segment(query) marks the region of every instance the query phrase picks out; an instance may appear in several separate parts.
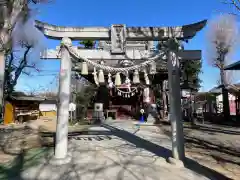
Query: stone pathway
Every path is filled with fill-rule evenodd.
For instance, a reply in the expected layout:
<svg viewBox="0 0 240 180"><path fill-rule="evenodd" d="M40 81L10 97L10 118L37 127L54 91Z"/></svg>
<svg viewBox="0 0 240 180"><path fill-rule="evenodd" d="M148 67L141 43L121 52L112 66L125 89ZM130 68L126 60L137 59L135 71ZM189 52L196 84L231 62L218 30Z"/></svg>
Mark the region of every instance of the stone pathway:
<svg viewBox="0 0 240 180"><path fill-rule="evenodd" d="M185 147L186 149L186 153L187 157L191 158L193 161L186 166L196 172L203 174L212 179L225 179L232 178L237 180L240 179L239 168L238 164L232 163L234 164L229 164L230 161L222 163L216 161L212 156L216 154L215 158L220 155L213 150L204 148L194 147L189 148L187 143ZM165 134L163 130L166 126L160 126L160 128L155 126L145 125L140 127L140 130L134 132L134 126L129 122L116 121L114 122L108 122L113 126L127 130L133 132L137 136L143 138L160 146L170 151L171 151L171 138ZM234 150L239 146L235 143L238 138L235 134L219 136L219 134L215 134L215 138L220 140L214 143L219 143L219 141L224 142L228 139L227 145L234 144ZM196 133L195 137L207 139L213 142L213 136L212 138L207 135L207 133L201 133L203 134ZM238 162L237 157L233 157L228 156L229 160L233 160L233 158ZM219 157L226 158L226 153L225 155L221 154ZM167 128L171 128L168 125ZM189 129L185 129L188 131L189 133ZM200 155L202 157L199 159ZM193 153L194 151L194 157ZM204 158L204 163L203 161ZM229 176L227 177L224 176Z"/></svg>
<svg viewBox="0 0 240 180"><path fill-rule="evenodd" d="M99 135L83 135L79 138L73 137L69 145L69 150L72 155L72 160L70 164L57 167L49 164L47 159L41 164L28 169L22 173L22 179L27 180L39 179L44 180L55 180L59 179L64 180L88 180L92 179L97 180L158 180L160 179L165 180L193 180L205 180L209 179L193 172L186 168L179 168L166 162L165 158L162 158L168 154L158 147L158 152L151 152L142 147L144 143L148 150L157 146L153 144L147 144L148 142L134 135L130 132L118 130L113 127L109 129L95 127L94 131L99 133ZM134 127L126 124L122 128L127 127L132 131L134 131ZM162 157L158 155L156 154L162 154Z"/></svg>

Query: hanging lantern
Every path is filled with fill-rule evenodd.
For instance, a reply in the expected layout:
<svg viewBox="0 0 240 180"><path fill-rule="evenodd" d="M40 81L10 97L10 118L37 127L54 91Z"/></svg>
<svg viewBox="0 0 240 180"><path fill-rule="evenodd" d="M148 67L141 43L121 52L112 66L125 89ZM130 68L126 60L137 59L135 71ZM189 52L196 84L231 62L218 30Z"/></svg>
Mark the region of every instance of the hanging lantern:
<svg viewBox="0 0 240 180"><path fill-rule="evenodd" d="M130 84L131 82L129 78L129 74L127 70L126 75L125 84Z"/></svg>
<svg viewBox="0 0 240 180"><path fill-rule="evenodd" d="M101 69L99 70L98 79L99 83L104 83L105 82L103 70Z"/></svg>
<svg viewBox="0 0 240 180"><path fill-rule="evenodd" d="M150 83L150 81L147 75L145 78L146 85L149 85Z"/></svg>
<svg viewBox="0 0 240 180"><path fill-rule="evenodd" d="M156 74L156 62L154 61L150 63L149 72L149 74Z"/></svg>
<svg viewBox="0 0 240 180"><path fill-rule="evenodd" d="M97 86L99 86L99 84L97 74L96 68L94 66L93 74L92 72L94 79L94 81Z"/></svg>
<svg viewBox="0 0 240 180"><path fill-rule="evenodd" d="M121 77L119 72L118 72L115 77L115 84L116 86L120 86L121 84Z"/></svg>
<svg viewBox="0 0 240 180"><path fill-rule="evenodd" d="M111 83L112 81L111 74L109 72L108 77L108 83Z"/></svg>
<svg viewBox="0 0 240 180"><path fill-rule="evenodd" d="M88 75L88 66L86 62L82 62L82 66L81 73L83 75Z"/></svg>
<svg viewBox="0 0 240 180"><path fill-rule="evenodd" d="M113 88L113 85L114 87L112 80L110 72L108 75L108 84L109 88Z"/></svg>
<svg viewBox="0 0 240 180"><path fill-rule="evenodd" d="M143 95L143 101L147 103L151 102L150 101L150 89L148 88L144 88Z"/></svg>
<svg viewBox="0 0 240 180"><path fill-rule="evenodd" d="M138 70L135 70L134 72L133 79L133 83L136 84L140 83L139 75Z"/></svg>
<svg viewBox="0 0 240 180"><path fill-rule="evenodd" d="M144 76L146 85L149 85L150 83L150 79L149 81L148 75L145 69L144 71Z"/></svg>

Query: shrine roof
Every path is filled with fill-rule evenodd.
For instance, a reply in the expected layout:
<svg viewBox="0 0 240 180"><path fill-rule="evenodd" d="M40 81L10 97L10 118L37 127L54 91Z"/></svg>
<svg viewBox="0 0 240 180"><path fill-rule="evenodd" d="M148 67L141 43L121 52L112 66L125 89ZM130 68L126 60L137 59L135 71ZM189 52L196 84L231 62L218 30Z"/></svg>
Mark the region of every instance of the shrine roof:
<svg viewBox="0 0 240 180"><path fill-rule="evenodd" d="M240 70L240 61L238 61L236 62L226 66L224 69L225 70Z"/></svg>
<svg viewBox="0 0 240 180"><path fill-rule="evenodd" d="M174 37L180 40L185 40L193 38L196 34L196 33L206 26L207 20L204 20L199 22L191 24L181 26L163 27L126 27L126 39L133 41L147 41L162 40L166 39L170 37ZM51 39L61 39L64 37L68 37L74 40L85 40L83 39L92 40L104 40L108 41L111 37L111 27L76 27L58 26L35 20L35 25L39 30L43 32L44 35Z"/></svg>

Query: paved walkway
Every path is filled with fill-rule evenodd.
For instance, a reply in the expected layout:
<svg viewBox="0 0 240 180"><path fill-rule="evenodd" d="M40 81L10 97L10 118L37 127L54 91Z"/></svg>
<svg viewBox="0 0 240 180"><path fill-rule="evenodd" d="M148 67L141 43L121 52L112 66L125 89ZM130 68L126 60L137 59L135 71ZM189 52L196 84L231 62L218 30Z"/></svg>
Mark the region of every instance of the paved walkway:
<svg viewBox="0 0 240 180"><path fill-rule="evenodd" d="M72 137L68 147L73 157L71 162L67 165L57 167L49 164L47 159L43 163L27 170L22 173L22 179L34 180L38 179L45 180L91 180L167 180L201 180L214 179L219 180L219 177L211 178L209 174L206 174L209 178L202 176L203 173L201 169L198 169L199 174L191 170L191 168L179 168L166 162L165 158L171 155L170 149L171 144L168 137L164 135L154 136L154 130L147 127L141 128L140 131L131 123L127 122L116 122L113 124L104 127L96 127L89 132L94 131L94 135L84 135ZM165 146L159 146L156 144L161 144ZM148 139L156 143L149 142ZM192 163L192 168L195 167Z"/></svg>

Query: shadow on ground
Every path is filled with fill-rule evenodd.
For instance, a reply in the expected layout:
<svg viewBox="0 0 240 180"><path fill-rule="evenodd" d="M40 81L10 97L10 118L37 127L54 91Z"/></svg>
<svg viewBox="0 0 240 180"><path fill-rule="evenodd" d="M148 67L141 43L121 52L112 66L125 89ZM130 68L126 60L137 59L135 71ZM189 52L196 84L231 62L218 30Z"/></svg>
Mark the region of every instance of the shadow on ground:
<svg viewBox="0 0 240 180"><path fill-rule="evenodd" d="M21 172L25 170L26 169L39 164L42 158L45 158L50 151L50 149L48 148L40 148L42 149L23 150L14 158L14 160L6 164L0 164L0 179L3 180L23 180L21 177Z"/></svg>
<svg viewBox="0 0 240 180"><path fill-rule="evenodd" d="M93 130L77 132L73 132L69 133L69 140L79 140L100 141L105 139L110 140L115 137L117 137L123 140L128 143L121 145L122 147L114 147L116 150L125 149L124 146L122 145L130 145L137 149L144 149L154 154L159 157L162 157L166 159L172 155L171 151L168 149L153 143L124 130L121 130L112 126L105 124L101 125L108 130L97 131ZM36 153L28 158L26 158L26 152L22 151L15 159L12 166L0 166L0 172L5 174L7 179L11 180L14 177L18 177L17 179L21 180L20 175L21 171L27 168L35 165L39 163L38 158L35 157L42 157L44 154L46 161L43 167L49 163L50 158L49 153L42 152ZM226 180L231 179L215 171L201 165L194 161L190 159L186 159L185 163L185 167L193 171L210 179L215 180ZM83 174L89 172L96 174L103 171L104 169L119 165L113 158L112 160L114 163L110 165L105 164L99 167L93 167L97 165L92 164L88 165L83 163L79 166L77 168L75 163L71 163L68 168L72 172L66 172L62 175L62 179L68 179L71 173L78 175L77 171L80 169L84 171ZM123 175L123 171L128 171L135 179L139 179L134 172L127 170L126 166L134 165L134 160L130 158L126 161L124 161L120 171L118 175L118 179L124 179ZM86 154L90 154L94 151L94 155L93 153L92 156L97 156L97 152L96 150L86 149L78 153ZM148 165L144 164L137 164L139 168L140 172L145 170ZM49 137L53 137L56 135L53 133L42 133L42 136ZM97 137L89 138L85 138L84 135L92 135ZM40 168L38 174L42 173ZM48 148L42 151L49 151ZM52 174L54 174L54 170L48 170L53 171ZM102 147L107 150L109 150L105 147ZM157 168L152 170L157 171ZM38 159L33 161L32 159ZM36 176L35 179L39 179ZM122 154L127 153L126 151ZM80 137L79 139L76 137ZM80 177L77 178L81 179ZM103 155L98 155L99 156Z"/></svg>
<svg viewBox="0 0 240 180"><path fill-rule="evenodd" d="M183 136L185 136L185 142L186 152L190 153L190 157L193 153L193 157L197 158L200 162L204 164L207 163L208 167L209 167L218 168L222 168L226 170L225 173L229 173L237 177L239 177L234 173L238 172L237 168L240 166L240 153L238 149L230 146L226 146L220 143L214 141L199 137L191 135L191 134L187 133ZM171 137L171 129L162 127L161 129L163 133L169 137ZM193 129L195 128L188 127L188 129ZM215 163L219 165L216 167L214 163ZM211 159L213 159L213 161L211 164ZM230 166L227 165L230 163ZM232 169L232 168L236 168L236 169Z"/></svg>
<svg viewBox="0 0 240 180"><path fill-rule="evenodd" d="M105 128L110 129L113 134L131 143L136 145L137 147L146 149L146 150L151 152L157 155L167 159L167 158L172 157L172 153L169 149L165 148L146 140L126 131L117 129L117 128L107 125L103 125ZM192 159L186 158L186 160L184 163L186 168L187 168L210 179L223 180L229 180L231 179L213 170L203 166L198 163Z"/></svg>

